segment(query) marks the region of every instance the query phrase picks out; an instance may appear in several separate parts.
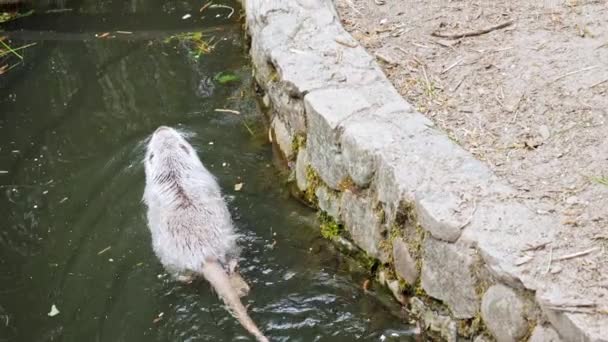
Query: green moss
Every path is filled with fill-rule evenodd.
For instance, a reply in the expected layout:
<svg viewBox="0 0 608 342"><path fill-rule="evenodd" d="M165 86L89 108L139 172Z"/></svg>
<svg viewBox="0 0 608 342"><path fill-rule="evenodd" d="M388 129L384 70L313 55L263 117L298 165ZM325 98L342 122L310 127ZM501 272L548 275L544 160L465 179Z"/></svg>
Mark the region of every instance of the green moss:
<svg viewBox="0 0 608 342"><path fill-rule="evenodd" d="M474 317L470 319L460 320L458 322L458 334L464 337L471 337L479 335L483 333L486 329L481 316L480 311Z"/></svg>
<svg viewBox="0 0 608 342"><path fill-rule="evenodd" d="M316 171L312 166L308 165L306 169L307 188L304 194L305 199L312 204L316 204L317 202L316 190L321 183L320 177Z"/></svg>
<svg viewBox="0 0 608 342"><path fill-rule="evenodd" d="M408 249L411 255L416 261L416 268L421 275L422 261L422 243L425 237L425 232L417 222L413 208L408 204L401 204L397 213L395 222L390 229L385 240L380 243L380 247L388 253L389 257L389 266L394 270L394 263L392 249L394 239L401 238L408 245ZM424 298L428 297L422 287L420 277L416 282L411 284L400 278L399 283L403 293L410 296L416 296Z"/></svg>
<svg viewBox="0 0 608 342"><path fill-rule="evenodd" d="M322 211L319 214L320 227L321 235L325 238L331 240L336 237L340 235L344 229L342 224L337 223L334 218L329 215L326 212Z"/></svg>
<svg viewBox="0 0 608 342"><path fill-rule="evenodd" d="M306 145L306 138L304 134L298 133L293 138L291 143L291 147L293 152L294 158L296 157L299 150Z"/></svg>
<svg viewBox="0 0 608 342"><path fill-rule="evenodd" d="M375 274L377 270L379 265L379 261L375 258L366 253L365 252L365 256L363 258L362 263L366 270L367 269L371 274Z"/></svg>
<svg viewBox="0 0 608 342"><path fill-rule="evenodd" d="M422 287L420 282L415 286L414 295L416 296L425 298L428 297L428 296Z"/></svg>
<svg viewBox="0 0 608 342"><path fill-rule="evenodd" d="M476 294L480 301L485 293L489 287L493 285L494 280L493 280L491 275L485 270L484 265L482 258L477 255L476 260L471 267L471 271L474 276L476 280L475 289Z"/></svg>
<svg viewBox="0 0 608 342"><path fill-rule="evenodd" d="M272 83L278 82L279 78L280 78L278 72L273 68L270 73L269 78L269 82Z"/></svg>

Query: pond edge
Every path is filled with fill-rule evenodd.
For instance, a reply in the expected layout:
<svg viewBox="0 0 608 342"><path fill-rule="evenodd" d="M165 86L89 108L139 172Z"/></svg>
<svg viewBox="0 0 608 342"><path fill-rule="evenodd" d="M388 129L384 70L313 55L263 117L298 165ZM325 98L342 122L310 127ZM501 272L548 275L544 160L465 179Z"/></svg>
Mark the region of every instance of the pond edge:
<svg viewBox="0 0 608 342"><path fill-rule="evenodd" d="M535 213L532 202L518 198L514 190L495 175L482 163L454 142L401 97L366 50L343 29L332 2L327 0L270 1L266 0L242 0L246 16L246 28L251 40L250 51L256 80L269 116L272 140L292 170L301 197L323 213L322 234L329 239L351 241L378 266L376 277L431 330L444 340L456 341L460 335L482 340L515 341L544 341L548 340L605 341L608 317L561 310L554 304L564 297L578 295L565 284L550 281L546 271L548 251L529 253L536 246L545 246L557 236L559 224L557 217Z"/></svg>

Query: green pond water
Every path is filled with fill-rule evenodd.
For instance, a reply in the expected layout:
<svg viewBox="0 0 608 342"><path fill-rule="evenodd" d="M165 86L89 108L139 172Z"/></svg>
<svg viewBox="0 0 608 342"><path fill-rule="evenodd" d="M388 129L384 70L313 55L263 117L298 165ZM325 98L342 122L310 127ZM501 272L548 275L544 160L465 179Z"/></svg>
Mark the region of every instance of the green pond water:
<svg viewBox="0 0 608 342"><path fill-rule="evenodd" d="M266 138L262 112L258 109L237 4L229 1L220 3L235 8L235 13L220 7L206 8L202 15L198 12L204 1L65 1L61 4L72 11L34 14L3 26L14 47L33 42L38 44L21 52L25 62L0 78L0 341L217 341L252 340L228 313L204 281L185 286L169 279L153 253L141 198L144 186L143 155L146 139L158 125L171 125L193 133L191 140L203 162L219 178L238 229L243 233L241 270L253 289L244 300L253 318L273 341L349 341L414 340L398 306L382 288L365 293L361 286L368 272L341 254L319 235L314 213L291 198L272 160L272 149ZM165 39L176 33L221 28L206 35L217 43L211 52L195 58L191 43ZM216 76L223 71L237 75L240 80L222 84ZM239 115L215 110L224 109L239 111ZM49 317L53 304L60 313ZM106 32L112 33L107 38L94 38ZM236 183L243 183L241 191L234 191Z"/></svg>

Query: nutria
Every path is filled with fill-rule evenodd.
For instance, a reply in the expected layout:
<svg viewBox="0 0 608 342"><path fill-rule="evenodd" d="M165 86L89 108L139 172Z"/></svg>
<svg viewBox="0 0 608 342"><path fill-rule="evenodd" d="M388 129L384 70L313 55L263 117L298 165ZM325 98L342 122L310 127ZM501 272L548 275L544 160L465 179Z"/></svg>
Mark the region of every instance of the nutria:
<svg viewBox="0 0 608 342"><path fill-rule="evenodd" d="M162 125L153 134L148 142L144 161L145 167L146 183L143 200L148 209L147 213L148 225L151 232L153 248L164 267L178 280L187 281L193 276L202 275L211 285L243 327L260 341L268 341L249 316L246 309L241 303L239 289L235 289L235 284L244 283L235 271L236 261L238 256L237 235L228 209L215 178L203 165L196 152L179 131Z"/></svg>

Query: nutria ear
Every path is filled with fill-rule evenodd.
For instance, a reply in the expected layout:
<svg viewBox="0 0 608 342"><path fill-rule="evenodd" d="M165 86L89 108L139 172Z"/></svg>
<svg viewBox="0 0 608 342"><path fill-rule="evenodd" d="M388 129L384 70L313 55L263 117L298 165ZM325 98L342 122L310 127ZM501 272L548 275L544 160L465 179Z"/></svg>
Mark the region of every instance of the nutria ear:
<svg viewBox="0 0 608 342"><path fill-rule="evenodd" d="M189 154L189 150L188 149L185 145L181 144L179 145L181 149L182 148L185 152Z"/></svg>

